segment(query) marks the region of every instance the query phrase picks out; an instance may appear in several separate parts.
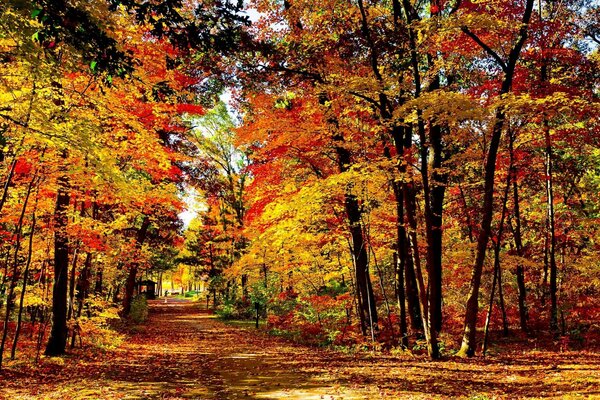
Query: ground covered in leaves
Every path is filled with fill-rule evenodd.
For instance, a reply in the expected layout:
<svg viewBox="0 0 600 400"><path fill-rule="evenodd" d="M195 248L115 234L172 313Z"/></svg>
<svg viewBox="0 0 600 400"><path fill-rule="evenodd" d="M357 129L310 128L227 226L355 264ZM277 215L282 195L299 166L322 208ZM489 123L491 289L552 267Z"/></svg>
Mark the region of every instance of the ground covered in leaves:
<svg viewBox="0 0 600 400"><path fill-rule="evenodd" d="M548 351L504 352L491 358L470 360L450 359L439 362L431 362L419 357L405 356L397 357L368 353L349 354L297 345L254 331L224 324L194 303L171 299L152 303L149 321L132 331L118 348L110 350L93 350L85 346L62 358L42 358L39 365L17 360L9 363L0 374L0 398L13 399L243 399L294 399L461 398L474 399L515 398L600 398L600 354L592 352L552 352Z"/></svg>

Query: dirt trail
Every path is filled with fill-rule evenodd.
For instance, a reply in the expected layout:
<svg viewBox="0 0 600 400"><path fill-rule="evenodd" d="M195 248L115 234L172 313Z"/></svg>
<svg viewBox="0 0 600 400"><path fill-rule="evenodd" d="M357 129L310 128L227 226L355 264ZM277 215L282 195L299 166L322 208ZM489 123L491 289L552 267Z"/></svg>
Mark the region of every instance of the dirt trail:
<svg viewBox="0 0 600 400"><path fill-rule="evenodd" d="M357 356L292 344L263 334L226 325L192 302L169 299L166 305L163 300L152 302L149 321L115 350L100 352L83 349L63 358L44 359L41 366L14 365L0 374L0 399L230 399L403 399L460 398L474 399L555 398L600 398L600 354L592 352L548 352L508 353L496 358L466 360L452 359L441 362L431 362L419 357L396 357L364 354Z"/></svg>
<svg viewBox="0 0 600 400"><path fill-rule="evenodd" d="M305 348L286 343L251 331L229 326L217 320L211 314L192 303L169 299L167 304L157 302L153 304L151 315L146 331L136 335L127 347L137 344L147 348L138 351L146 359L140 363L160 366L161 374L154 374L161 377L161 382L152 382L145 390L144 396L173 397L209 399L228 399L245 398L268 399L288 398L299 399L334 399L342 398L346 399L367 398L366 392L362 395L340 386L333 379L326 379L310 371L310 366L323 363L322 353L308 354ZM132 379L130 371L114 373L113 380ZM146 386L144 372L132 374L141 378L141 385Z"/></svg>
<svg viewBox="0 0 600 400"><path fill-rule="evenodd" d="M149 320L119 348L100 354L79 354L53 361L44 360L45 366L37 371L4 372L10 376L0 377L0 398L13 399L218 399L358 399L369 398L365 391L359 392L343 387L313 367L327 362L323 352L315 352L247 330L229 326L218 321L211 314L192 302L168 298L167 304L163 300L151 302Z"/></svg>

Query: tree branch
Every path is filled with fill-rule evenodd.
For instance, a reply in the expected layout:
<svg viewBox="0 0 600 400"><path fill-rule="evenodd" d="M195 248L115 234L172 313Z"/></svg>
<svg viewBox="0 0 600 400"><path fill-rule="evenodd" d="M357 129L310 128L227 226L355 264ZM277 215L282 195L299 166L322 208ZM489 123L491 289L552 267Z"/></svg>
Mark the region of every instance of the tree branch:
<svg viewBox="0 0 600 400"><path fill-rule="evenodd" d="M476 35L465 26L464 25L461 29L465 34L471 38L483 49L497 62L504 72L507 72L507 66L504 60L491 48L486 44Z"/></svg>
<svg viewBox="0 0 600 400"><path fill-rule="evenodd" d="M459 8L462 2L461 0L457 0L453 7L451 9L449 13L449 15L451 15L455 13Z"/></svg>
<svg viewBox="0 0 600 400"><path fill-rule="evenodd" d="M279 65L276 67L271 67L263 65L259 66L266 70L276 72L285 72L300 75L311 78L316 82L321 83L325 83L321 76L319 74L307 71L300 70L289 68Z"/></svg>
<svg viewBox="0 0 600 400"><path fill-rule="evenodd" d="M378 101L367 96L354 91L349 91L349 93L370 103L374 105L378 108L381 108L381 106Z"/></svg>

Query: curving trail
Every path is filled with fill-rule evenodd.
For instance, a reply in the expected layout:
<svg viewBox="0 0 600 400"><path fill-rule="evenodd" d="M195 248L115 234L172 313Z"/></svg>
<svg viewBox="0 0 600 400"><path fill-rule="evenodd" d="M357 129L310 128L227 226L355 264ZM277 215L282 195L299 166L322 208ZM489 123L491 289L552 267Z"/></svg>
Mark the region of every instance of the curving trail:
<svg viewBox="0 0 600 400"><path fill-rule="evenodd" d="M359 356L292 344L249 329L242 329L224 324L192 302L170 299L151 302L150 319L116 349L102 352L80 349L65 358L46 359L37 367L26 364L14 364L0 374L0 399L15 399L308 399L345 399L518 398L600 398L600 355L596 353L511 353L497 358L432 362L416 357L397 357L363 354Z"/></svg>

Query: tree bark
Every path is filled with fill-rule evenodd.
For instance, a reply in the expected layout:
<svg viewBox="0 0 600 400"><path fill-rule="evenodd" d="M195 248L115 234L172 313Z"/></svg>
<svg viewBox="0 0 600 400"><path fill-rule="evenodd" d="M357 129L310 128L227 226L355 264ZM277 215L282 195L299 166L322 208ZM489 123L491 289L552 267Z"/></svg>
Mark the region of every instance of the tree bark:
<svg viewBox="0 0 600 400"><path fill-rule="evenodd" d="M553 152L549 126L548 121L544 118L543 127L544 125L545 153L545 172L547 208L547 216L548 254L548 263L550 275L549 293L550 295L550 330L557 335L558 331L557 283L556 243L555 213L554 208L553 175ZM544 60L541 75L542 83L548 79L547 67Z"/></svg>
<svg viewBox="0 0 600 400"><path fill-rule="evenodd" d="M138 262L134 261L130 267L126 281L124 291L124 296L122 308L122 316L127 317L131 309L131 305L135 288L136 280L138 269ZM144 242L150 225L150 220L148 216L144 215L140 229L138 231L136 239L136 248L140 249Z"/></svg>
<svg viewBox="0 0 600 400"><path fill-rule="evenodd" d="M474 356L477 347L476 334L477 317L479 306L478 301L481 279L487 246L491 230L491 224L493 213L494 187L496 160L505 121L505 111L500 105L496 111L492 134L485 165L484 182L484 198L482 208L482 214L481 227L478 235L476 260L473 268L466 308L464 328L464 332L459 356ZM502 65L504 76L500 92L501 96L511 91L515 68L528 33L528 25L531 18L533 6L533 0L527 0L517 41L509 53L508 62ZM481 45L482 42L465 28L463 30ZM487 46L481 46L487 51Z"/></svg>
<svg viewBox="0 0 600 400"><path fill-rule="evenodd" d="M17 285L18 277L19 274L18 267L19 262L18 257L20 249L22 228L28 202L32 189L37 178L38 177L34 174L28 185L25 199L24 200L15 232L16 239L12 271L12 275L7 296L5 311L5 315L2 336L0 344L0 369L2 365L4 350L8 333L8 325L14 300L14 292Z"/></svg>
<svg viewBox="0 0 600 400"><path fill-rule="evenodd" d="M369 263L366 242L363 235L363 228L361 222L361 212L357 197L348 191L346 191L344 199L345 212L348 219L350 233L352 241L351 246L351 251L355 267L355 276L362 332L365 333L367 322L370 326L373 335L376 330L377 332L378 315L369 272ZM339 130L339 125L335 116L329 115L327 121L331 128L337 159L338 168L340 173L346 172L352 164L350 151L344 147L344 139ZM328 100L324 93L320 99L320 105L326 105Z"/></svg>
<svg viewBox="0 0 600 400"><path fill-rule="evenodd" d="M518 190L517 169L514 158L514 133L511 132L509 144L509 149L511 164L511 173L513 196L513 202L515 226L513 230L513 235L516 251L519 258L516 265L515 272L517 281L519 310L520 326L522 331L528 333L528 312L526 304L526 291L524 275L524 270L521 259L524 255L521 230L521 224L520 203Z"/></svg>
<svg viewBox="0 0 600 400"><path fill-rule="evenodd" d="M33 212L29 238L28 252L27 259L25 267L23 274L23 282L20 296L18 314L16 327L11 350L11 359L14 360L16 355L16 350L20 334L22 323L22 318L24 302L25 293L27 288L27 283L29 275L29 268L31 264L32 257L33 251L33 238L35 230L36 221L36 217L35 213L37 208L37 199L36 201L36 205Z"/></svg>
<svg viewBox="0 0 600 400"><path fill-rule="evenodd" d="M69 189L70 188L68 176L64 175L58 179L58 190L56 203L54 227L55 231L54 236L54 280L52 302L52 327L49 339L44 353L49 356L55 356L64 354L66 346L68 330L67 329L67 301L68 279L69 255L69 243L66 231L68 220L67 214L70 200ZM65 150L62 156L65 160L67 155Z"/></svg>
<svg viewBox="0 0 600 400"><path fill-rule="evenodd" d="M404 262L399 260L398 254L394 252L393 258L395 277L396 298L400 315L399 328L400 326L400 344L402 348L408 348L409 344L408 339L408 332L406 318L406 305L404 281Z"/></svg>

